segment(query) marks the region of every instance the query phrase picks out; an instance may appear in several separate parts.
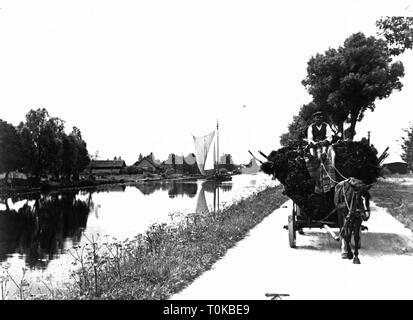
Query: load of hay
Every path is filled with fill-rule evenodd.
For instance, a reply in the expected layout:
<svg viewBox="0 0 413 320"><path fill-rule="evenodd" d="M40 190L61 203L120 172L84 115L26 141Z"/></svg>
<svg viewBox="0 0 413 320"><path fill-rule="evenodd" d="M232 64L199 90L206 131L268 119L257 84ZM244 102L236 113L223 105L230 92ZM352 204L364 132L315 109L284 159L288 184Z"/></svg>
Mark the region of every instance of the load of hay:
<svg viewBox="0 0 413 320"><path fill-rule="evenodd" d="M290 198L306 212L319 212L320 217L331 210L334 189L328 194L317 194L314 192L315 182L310 176L306 166L305 157L305 150L294 147L284 147L270 153L267 158L268 161L261 165L261 170L279 180L284 187L284 194ZM335 166L337 170L336 177L336 181L341 181L348 177L354 177L361 180L367 184L375 183L380 175L380 163L376 153L370 146L364 143L351 141L344 141L334 144L334 149L336 153Z"/></svg>

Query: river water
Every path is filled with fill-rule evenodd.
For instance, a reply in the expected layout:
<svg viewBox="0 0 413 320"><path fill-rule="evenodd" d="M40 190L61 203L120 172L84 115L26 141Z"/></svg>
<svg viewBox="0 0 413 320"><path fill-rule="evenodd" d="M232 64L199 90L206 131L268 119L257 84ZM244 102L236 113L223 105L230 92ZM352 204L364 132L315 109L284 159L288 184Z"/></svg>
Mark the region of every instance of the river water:
<svg viewBox="0 0 413 320"><path fill-rule="evenodd" d="M152 223L169 223L173 213L211 212L223 208L268 186L273 186L277 183L264 173L235 175L231 182L224 182L217 186L202 180L183 182L163 181L149 182L133 185L117 185L81 190L70 190L47 193L36 193L4 199L0 203L0 263L8 268L9 272L15 280L21 280L23 276L23 268L27 270L24 277L35 286L32 290L43 290L35 284L51 276L54 282L60 284L69 281L69 274L72 267L73 257L67 252L75 245L85 245L91 238L124 240L145 232ZM13 290L9 285L9 292Z"/></svg>

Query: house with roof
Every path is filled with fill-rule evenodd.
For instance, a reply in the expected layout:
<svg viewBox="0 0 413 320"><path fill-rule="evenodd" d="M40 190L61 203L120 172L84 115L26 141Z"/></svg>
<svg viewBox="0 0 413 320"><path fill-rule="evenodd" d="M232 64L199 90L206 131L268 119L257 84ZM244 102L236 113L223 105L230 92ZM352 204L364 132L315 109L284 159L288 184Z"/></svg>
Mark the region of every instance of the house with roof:
<svg viewBox="0 0 413 320"><path fill-rule="evenodd" d="M181 156L172 153L168 155L168 159L164 161L161 165L162 170L166 172L170 172L184 174L194 174L192 175L200 174L197 164L196 158L195 154L191 153L184 157L183 155Z"/></svg>
<svg viewBox="0 0 413 320"><path fill-rule="evenodd" d="M407 163L403 161L398 161L400 162L390 162L383 164L382 169L384 173L391 174L408 174L409 172L408 164Z"/></svg>
<svg viewBox="0 0 413 320"><path fill-rule="evenodd" d="M402 160L400 156L396 154L389 154L382 166L382 169L384 173L389 174L405 174L409 173L409 165L403 160Z"/></svg>
<svg viewBox="0 0 413 320"><path fill-rule="evenodd" d="M152 154L148 155L149 156L144 157L133 164L133 166L134 166L141 169L143 171L150 172L154 173L153 172L159 171L160 167L160 166L153 158Z"/></svg>
<svg viewBox="0 0 413 320"><path fill-rule="evenodd" d="M120 174L122 169L126 168L126 164L124 160L91 160L87 169L87 171L91 173L92 174Z"/></svg>

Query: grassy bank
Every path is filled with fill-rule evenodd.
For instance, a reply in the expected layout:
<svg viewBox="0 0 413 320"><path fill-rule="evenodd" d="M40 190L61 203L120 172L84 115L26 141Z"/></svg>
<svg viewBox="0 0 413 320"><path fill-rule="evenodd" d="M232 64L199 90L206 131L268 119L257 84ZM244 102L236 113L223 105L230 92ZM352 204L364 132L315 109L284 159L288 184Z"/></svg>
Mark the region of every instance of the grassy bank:
<svg viewBox="0 0 413 320"><path fill-rule="evenodd" d="M409 229L413 230L413 184L409 184L409 181L413 183L413 175L407 175L405 176L390 177L385 179L380 179L372 188L370 192L373 200L379 207L387 208L391 215L393 216L409 228Z"/></svg>
<svg viewBox="0 0 413 320"><path fill-rule="evenodd" d="M14 298L51 299L136 299L142 300L153 299L167 299L187 286L200 275L206 271L232 247L239 241L245 237L249 231L288 199L282 193L283 187L269 187L235 203L215 213L182 215L178 214L171 215L171 224L153 224L146 233L124 241L117 241L113 239L89 239L89 243L85 246L72 249L71 253L77 268L72 275L73 283L64 290L50 290L49 294L31 297L29 292L23 293L19 290L19 296Z"/></svg>

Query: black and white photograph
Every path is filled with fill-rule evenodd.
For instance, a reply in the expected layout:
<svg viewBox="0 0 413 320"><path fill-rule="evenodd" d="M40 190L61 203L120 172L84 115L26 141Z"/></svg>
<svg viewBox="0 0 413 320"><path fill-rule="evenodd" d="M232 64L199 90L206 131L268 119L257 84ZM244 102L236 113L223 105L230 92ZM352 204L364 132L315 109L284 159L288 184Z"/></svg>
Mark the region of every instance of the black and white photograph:
<svg viewBox="0 0 413 320"><path fill-rule="evenodd" d="M0 300L27 300L122 300L157 301L152 316L157 319L251 319L257 312L257 304L271 308L285 300L413 300L413 90L413 0L285 1L253 0L0 0Z"/></svg>

